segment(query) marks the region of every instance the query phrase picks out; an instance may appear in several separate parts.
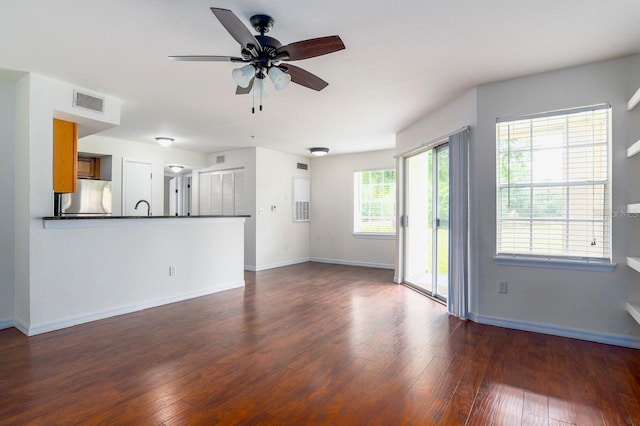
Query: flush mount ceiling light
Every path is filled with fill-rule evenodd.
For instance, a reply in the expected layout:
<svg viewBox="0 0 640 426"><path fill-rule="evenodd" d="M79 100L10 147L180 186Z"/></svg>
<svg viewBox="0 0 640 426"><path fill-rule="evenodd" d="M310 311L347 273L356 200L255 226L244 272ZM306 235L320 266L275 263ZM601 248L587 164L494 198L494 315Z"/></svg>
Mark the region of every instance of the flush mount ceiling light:
<svg viewBox="0 0 640 426"><path fill-rule="evenodd" d="M173 138L163 137L156 137L155 139L161 146L166 148L167 147L171 145L174 141L174 139Z"/></svg>
<svg viewBox="0 0 640 426"><path fill-rule="evenodd" d="M324 156L328 154L329 150L329 148L321 147L314 147L309 149L312 155L317 156Z"/></svg>
<svg viewBox="0 0 640 426"><path fill-rule="evenodd" d="M171 171L175 173L179 173L183 170L183 166L179 165L170 165L168 166Z"/></svg>

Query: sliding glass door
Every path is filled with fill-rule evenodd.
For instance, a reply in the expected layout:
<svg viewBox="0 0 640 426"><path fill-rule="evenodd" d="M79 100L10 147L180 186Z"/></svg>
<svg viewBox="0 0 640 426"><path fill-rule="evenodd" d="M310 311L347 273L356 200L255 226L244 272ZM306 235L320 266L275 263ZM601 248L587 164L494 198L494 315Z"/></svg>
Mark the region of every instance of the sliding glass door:
<svg viewBox="0 0 640 426"><path fill-rule="evenodd" d="M405 224L405 283L443 301L447 300L449 284L448 280L449 272L449 151L447 142L437 147L414 155L405 160L406 181L405 186L406 214L403 219Z"/></svg>

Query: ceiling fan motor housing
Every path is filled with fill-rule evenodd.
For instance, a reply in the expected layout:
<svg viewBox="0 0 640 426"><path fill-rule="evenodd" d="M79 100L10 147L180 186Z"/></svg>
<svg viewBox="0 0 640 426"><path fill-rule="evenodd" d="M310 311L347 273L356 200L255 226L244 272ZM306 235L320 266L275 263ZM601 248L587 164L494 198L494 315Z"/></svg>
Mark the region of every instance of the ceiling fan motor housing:
<svg viewBox="0 0 640 426"><path fill-rule="evenodd" d="M250 22L253 27L256 31L262 35L266 34L273 28L274 22L273 18L267 15L259 14L250 17Z"/></svg>

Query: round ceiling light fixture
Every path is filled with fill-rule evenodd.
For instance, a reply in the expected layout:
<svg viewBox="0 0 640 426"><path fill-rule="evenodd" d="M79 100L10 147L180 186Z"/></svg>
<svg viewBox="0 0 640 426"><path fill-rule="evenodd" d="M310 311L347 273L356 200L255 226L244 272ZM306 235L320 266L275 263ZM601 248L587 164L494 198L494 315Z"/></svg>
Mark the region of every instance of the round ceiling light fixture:
<svg viewBox="0 0 640 426"><path fill-rule="evenodd" d="M329 150L329 148L323 147L314 147L309 149L312 155L317 156L324 156L328 154Z"/></svg>
<svg viewBox="0 0 640 426"><path fill-rule="evenodd" d="M156 137L155 140L163 147L169 147L174 141L174 139L173 138L163 137Z"/></svg>
<svg viewBox="0 0 640 426"><path fill-rule="evenodd" d="M172 172L176 173L180 173L183 169L184 167L180 165L169 165L168 167Z"/></svg>

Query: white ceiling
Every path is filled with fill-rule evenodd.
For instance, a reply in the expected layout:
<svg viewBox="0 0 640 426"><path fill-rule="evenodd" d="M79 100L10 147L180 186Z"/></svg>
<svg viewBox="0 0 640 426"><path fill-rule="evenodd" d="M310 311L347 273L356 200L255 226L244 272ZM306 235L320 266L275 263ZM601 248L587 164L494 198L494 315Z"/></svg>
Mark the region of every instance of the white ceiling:
<svg viewBox="0 0 640 426"><path fill-rule="evenodd" d="M0 8L0 69L32 71L123 99L121 126L102 133L106 136L149 142L156 136L175 137L175 147L202 152L213 152L236 147L259 146L306 155L311 146L328 146L333 154L393 148L396 133L453 98L478 84L640 52L640 0L402 0L393 2L377 0L272 1L138 0L2 0ZM295 63L331 83L324 91L316 92L294 84L264 100L264 111L251 115L251 96L236 96L231 72L238 64L168 61L167 55L239 55L239 47L210 11L210 7L229 8L248 25L249 16L258 13L271 14L276 24L270 35L285 43L328 35L341 35L347 50Z"/></svg>

